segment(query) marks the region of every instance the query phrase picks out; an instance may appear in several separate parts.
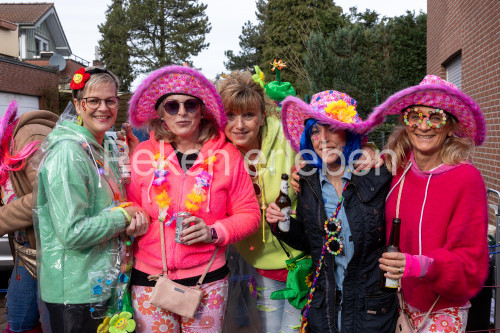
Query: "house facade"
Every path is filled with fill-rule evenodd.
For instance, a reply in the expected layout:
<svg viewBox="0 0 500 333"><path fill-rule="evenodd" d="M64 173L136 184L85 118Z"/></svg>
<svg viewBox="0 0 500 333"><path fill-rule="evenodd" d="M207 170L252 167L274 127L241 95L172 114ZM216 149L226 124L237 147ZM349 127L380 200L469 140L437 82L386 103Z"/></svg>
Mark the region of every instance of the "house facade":
<svg viewBox="0 0 500 333"><path fill-rule="evenodd" d="M12 99L17 99L20 113L31 110L44 109L59 113L59 93L60 85L67 83L76 69L90 64L86 61L73 56L53 3L0 3L0 66L0 116L6 111L8 105Z"/></svg>
<svg viewBox="0 0 500 333"><path fill-rule="evenodd" d="M474 152L473 162L480 170L485 181L487 187L500 191L500 23L500 1L496 0L427 0L427 73L437 75L454 83L463 91L470 96L479 104L486 119L487 129L487 137L486 142Z"/></svg>

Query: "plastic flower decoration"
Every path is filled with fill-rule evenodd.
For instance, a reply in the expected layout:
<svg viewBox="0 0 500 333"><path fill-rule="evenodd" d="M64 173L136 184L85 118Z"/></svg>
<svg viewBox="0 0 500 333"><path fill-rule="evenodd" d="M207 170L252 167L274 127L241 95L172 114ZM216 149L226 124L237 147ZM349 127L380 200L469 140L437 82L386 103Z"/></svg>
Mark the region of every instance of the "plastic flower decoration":
<svg viewBox="0 0 500 333"><path fill-rule="evenodd" d="M88 81L90 77L90 74L85 72L85 68L81 67L83 68L78 69L75 73L70 84L70 88L73 90L79 90L83 88L84 88L86 81Z"/></svg>
<svg viewBox="0 0 500 333"><path fill-rule="evenodd" d="M109 331L109 327L110 319L112 319L108 316L104 318L103 322L99 325L97 329L97 333L108 333Z"/></svg>
<svg viewBox="0 0 500 333"><path fill-rule="evenodd" d="M124 311L119 314L115 314L111 319L109 323L109 332L112 333L123 333L132 332L135 330L136 324L134 320L132 319L132 315L129 311Z"/></svg>
<svg viewBox="0 0 500 333"><path fill-rule="evenodd" d="M259 67L260 66L254 66L254 67L256 74L252 75L252 77L253 81L260 85L263 89L265 86L265 78L264 71L263 73Z"/></svg>
<svg viewBox="0 0 500 333"><path fill-rule="evenodd" d="M339 101L334 101L328 104L324 110L327 114L327 115L336 120L346 123L354 123L354 118L357 114L354 106L348 104L342 100L337 100Z"/></svg>
<svg viewBox="0 0 500 333"><path fill-rule="evenodd" d="M306 276L305 281L306 286L309 288L312 286L314 275L312 271L311 273Z"/></svg>
<svg viewBox="0 0 500 333"><path fill-rule="evenodd" d="M155 196L156 201L160 209L168 208L170 206L172 199L173 198L170 198L168 194L164 189L161 193Z"/></svg>
<svg viewBox="0 0 500 333"><path fill-rule="evenodd" d="M191 191L186 197L185 204L187 210L193 213L198 211L202 202L206 199L205 192L206 194L205 188L209 187L212 179L212 174L208 172L209 166L215 162L216 158L215 156L211 156L204 160L202 167L201 165L202 170L200 172L195 178L196 182Z"/></svg>
<svg viewBox="0 0 500 333"><path fill-rule="evenodd" d="M281 71L282 69L282 68L286 67L286 62L283 62L281 59L277 61L276 60L275 58L274 61L269 63L273 66L271 69L271 71L274 71L276 68Z"/></svg>

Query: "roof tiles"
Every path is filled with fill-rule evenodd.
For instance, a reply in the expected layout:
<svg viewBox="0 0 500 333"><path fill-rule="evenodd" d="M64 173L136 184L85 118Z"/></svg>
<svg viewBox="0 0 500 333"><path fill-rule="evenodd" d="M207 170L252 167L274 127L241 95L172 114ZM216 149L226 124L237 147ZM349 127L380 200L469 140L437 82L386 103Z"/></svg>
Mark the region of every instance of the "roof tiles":
<svg viewBox="0 0 500 333"><path fill-rule="evenodd" d="M53 3L0 3L0 19L6 20L14 23L25 24L34 24L44 16L54 5Z"/></svg>

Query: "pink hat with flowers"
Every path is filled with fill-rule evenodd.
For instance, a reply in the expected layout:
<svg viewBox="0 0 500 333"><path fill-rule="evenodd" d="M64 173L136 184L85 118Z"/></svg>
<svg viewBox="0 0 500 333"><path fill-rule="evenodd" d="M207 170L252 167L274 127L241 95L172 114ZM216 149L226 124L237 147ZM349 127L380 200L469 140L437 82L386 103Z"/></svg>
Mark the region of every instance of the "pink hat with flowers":
<svg viewBox="0 0 500 333"><path fill-rule="evenodd" d="M458 122L458 128L454 134L460 137L468 137L472 139L477 146L481 145L484 141L486 137L486 127L484 118L479 106L474 100L460 90L453 84L434 75L427 75L419 85L407 88L396 93L391 96L383 103L377 107L373 111L365 122L370 127L377 126L382 123L387 115L401 114L407 107L421 105L441 109L457 118Z"/></svg>
<svg viewBox="0 0 500 333"><path fill-rule="evenodd" d="M129 111L129 121L132 126L137 127L142 127L149 121L159 117L155 107L158 100L163 96L169 94L179 94L190 95L200 99L204 104L208 113L207 116L211 117L221 130L224 128L226 121L226 115L219 95L216 90L215 86L197 70L188 67L178 66L167 66L154 71L143 81L134 94L130 101Z"/></svg>
<svg viewBox="0 0 500 333"><path fill-rule="evenodd" d="M300 149L300 139L304 129L306 120L312 118L317 120L321 123L330 125L341 130L348 130L355 133L362 134L366 131L366 125L363 123L356 110L357 102L347 94L333 90L328 90L313 95L310 104L308 104L296 97L290 96L283 101L282 110L282 118L285 137L289 140L293 149L298 152Z"/></svg>

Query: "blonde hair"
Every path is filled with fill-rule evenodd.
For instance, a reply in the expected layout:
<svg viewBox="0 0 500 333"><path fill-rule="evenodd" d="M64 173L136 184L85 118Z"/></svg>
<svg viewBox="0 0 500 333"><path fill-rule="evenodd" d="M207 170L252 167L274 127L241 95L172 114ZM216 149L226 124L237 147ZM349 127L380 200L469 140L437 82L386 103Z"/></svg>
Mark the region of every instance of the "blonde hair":
<svg viewBox="0 0 500 333"><path fill-rule="evenodd" d="M260 110L262 115L271 114L275 114L274 109L274 103L265 97L263 88L252 79L252 74L247 71L233 71L232 73L217 82L216 87L219 93L226 112L231 111L238 113L242 113L251 109L256 110Z"/></svg>
<svg viewBox="0 0 500 333"><path fill-rule="evenodd" d="M82 99L85 94L88 90L93 88L102 83L109 83L114 85L116 90L117 95L119 91L119 79L115 74L110 71L99 67L92 66L84 68L86 72L96 69L104 72L99 72L91 74L89 79L85 83L85 85L83 89L76 90L72 90L73 99L74 98L78 101Z"/></svg>
<svg viewBox="0 0 500 333"><path fill-rule="evenodd" d="M203 117L207 113L205 104L201 104L201 108L200 110L202 117L200 125L200 130L198 138L197 143L203 144L209 140L213 138L217 138L219 135L218 127L214 121L211 117ZM159 141L163 140L167 142L175 142L176 136L165 126L163 122L163 118L164 108L160 106L157 111L159 118L151 119L148 124L154 132L155 139Z"/></svg>
<svg viewBox="0 0 500 333"><path fill-rule="evenodd" d="M386 154L385 164L390 171L394 166L396 169L408 167L408 154L412 148L412 146L406 131L406 126L398 126L390 136L384 150L388 150L394 152L394 156L392 158L390 154ZM471 138L467 137L461 138L453 135L447 138L439 152L439 157L442 163L449 165L455 165L470 159L472 153L475 146ZM449 121L441 130L448 130L450 125L454 133L459 126L458 121L455 117L447 113Z"/></svg>

